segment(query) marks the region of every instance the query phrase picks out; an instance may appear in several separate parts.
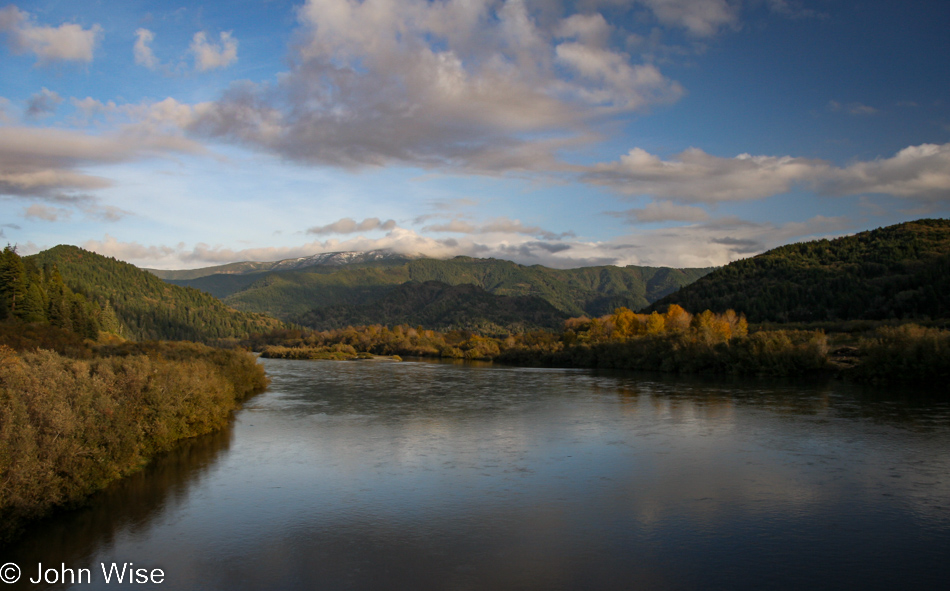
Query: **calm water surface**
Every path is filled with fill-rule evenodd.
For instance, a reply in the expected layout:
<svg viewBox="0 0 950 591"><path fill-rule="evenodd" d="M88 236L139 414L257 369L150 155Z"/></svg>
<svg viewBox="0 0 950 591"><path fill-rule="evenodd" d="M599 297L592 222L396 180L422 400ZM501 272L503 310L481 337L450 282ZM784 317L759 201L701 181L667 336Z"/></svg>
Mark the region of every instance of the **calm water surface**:
<svg viewBox="0 0 950 591"><path fill-rule="evenodd" d="M262 360L273 380L270 390L248 402L227 431L186 443L143 472L98 495L89 507L41 523L1 560L17 562L24 571L18 589L65 588L63 584L29 584L38 567L90 568L92 582L73 589L109 589L98 565L125 562L166 573L163 585L135 584L133 588L190 590L485 589L853 589L942 588L950 576L950 406L926 396L859 388L836 382L815 385L768 381L714 381L573 370L546 370L416 362L323 362Z"/></svg>

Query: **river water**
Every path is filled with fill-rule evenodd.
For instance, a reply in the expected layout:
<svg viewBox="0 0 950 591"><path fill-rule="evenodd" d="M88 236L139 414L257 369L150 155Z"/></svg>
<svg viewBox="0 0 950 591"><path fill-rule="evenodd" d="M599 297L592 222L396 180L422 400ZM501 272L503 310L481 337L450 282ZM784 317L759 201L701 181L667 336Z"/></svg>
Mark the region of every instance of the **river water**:
<svg viewBox="0 0 950 591"><path fill-rule="evenodd" d="M140 473L96 496L89 506L39 523L1 561L18 563L23 573L17 589L112 589L119 585L114 575L107 584L101 565L126 565L162 580L130 584L134 588L197 590L488 589L851 589L942 588L950 578L950 405L926 393L864 388L838 382L800 383L765 380L690 379L639 374L425 362L261 360L273 381L268 391L246 403L228 430L183 444Z"/></svg>

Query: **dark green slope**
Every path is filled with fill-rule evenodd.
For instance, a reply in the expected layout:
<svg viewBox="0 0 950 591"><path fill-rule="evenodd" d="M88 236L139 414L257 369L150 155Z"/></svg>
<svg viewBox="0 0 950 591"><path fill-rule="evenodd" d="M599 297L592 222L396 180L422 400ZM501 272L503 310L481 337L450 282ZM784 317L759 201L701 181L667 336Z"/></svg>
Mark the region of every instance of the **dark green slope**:
<svg viewBox="0 0 950 591"><path fill-rule="evenodd" d="M285 320L290 320L314 308L337 304L361 304L377 299L396 286L410 280L409 274L404 267L390 268L370 268L348 269L334 273L318 272L292 272L270 273L261 277L246 289L224 299L226 303L238 309L266 313Z"/></svg>
<svg viewBox="0 0 950 591"><path fill-rule="evenodd" d="M734 262L713 272L694 283L654 303L649 309L665 310L670 304L678 304L693 313L707 309L719 312L731 308L746 315L751 322L799 322L860 319L914 319L950 317L950 219L925 219L900 224L833 240L821 240L783 246L754 257Z"/></svg>
<svg viewBox="0 0 950 591"><path fill-rule="evenodd" d="M219 299L223 299L230 295L243 290L267 275L267 273L255 273L242 274L217 274L188 279L175 279L163 278L166 282L175 285L194 288L208 293ZM157 273L153 273L160 277Z"/></svg>
<svg viewBox="0 0 950 591"><path fill-rule="evenodd" d="M315 309L300 317L299 324L321 330L373 324L394 325L405 324L439 330L461 329L484 333L500 332L505 333L543 328L559 329L568 316L537 296L504 296L492 294L472 284L452 285L436 281L419 282L411 281L395 287L378 300L368 304L350 305L342 304Z"/></svg>
<svg viewBox="0 0 950 591"><path fill-rule="evenodd" d="M264 312L285 319L293 318L311 309L338 304L364 304L379 298L396 286L409 281L423 282L437 281L451 285L472 284L496 295L539 297L569 315L603 315L619 307L640 308L708 273L710 269L684 269L605 266L563 270L539 266L525 266L504 260L458 257L448 260L420 259L399 265L362 265L358 267L315 268L299 272L270 273L262 276L243 290L229 296L224 300L238 309ZM214 282L213 276L204 278Z"/></svg>
<svg viewBox="0 0 950 591"><path fill-rule="evenodd" d="M199 290L170 285L157 277L130 264L106 257L72 246L61 245L30 257L40 268L45 264L55 264L68 287L103 305L108 302L115 312L125 336L138 339L157 339L206 341L219 338L245 337L252 333L265 331L278 327L280 322L262 315L233 310L215 298Z"/></svg>

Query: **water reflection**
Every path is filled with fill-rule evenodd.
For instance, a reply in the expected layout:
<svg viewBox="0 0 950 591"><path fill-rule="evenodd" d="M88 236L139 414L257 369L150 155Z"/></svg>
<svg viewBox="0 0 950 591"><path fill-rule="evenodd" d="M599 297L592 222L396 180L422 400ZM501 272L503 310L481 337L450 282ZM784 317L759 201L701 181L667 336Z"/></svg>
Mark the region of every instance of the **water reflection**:
<svg viewBox="0 0 950 591"><path fill-rule="evenodd" d="M271 390L248 403L219 447L163 473L161 465L106 495L88 513L40 527L17 554L26 561L85 566L116 560L163 568L173 589L593 589L880 588L929 586L950 575L944 556L950 551L950 408L938 399L830 383L737 379L702 379L573 370L524 369L471 364L265 361L273 380Z"/></svg>
<svg viewBox="0 0 950 591"><path fill-rule="evenodd" d="M218 459L228 450L233 433L233 425L214 433L185 441L173 449L158 456L146 469L129 476L92 497L89 502L74 510L62 511L30 528L25 535L17 540L15 546L3 550L3 560L21 565L23 572L21 580L8 588L15 589L63 588L63 585L32 585L27 579L35 576L37 563L59 569L62 563L78 569L93 565L93 557L99 549L114 546L119 539L147 537L155 524L187 502L189 489L201 480Z"/></svg>

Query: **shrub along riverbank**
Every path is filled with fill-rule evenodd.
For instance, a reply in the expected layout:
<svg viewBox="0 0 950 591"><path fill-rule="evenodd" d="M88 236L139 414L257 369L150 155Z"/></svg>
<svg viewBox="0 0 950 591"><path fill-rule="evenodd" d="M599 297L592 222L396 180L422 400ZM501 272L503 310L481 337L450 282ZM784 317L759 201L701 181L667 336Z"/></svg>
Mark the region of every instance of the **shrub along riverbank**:
<svg viewBox="0 0 950 591"><path fill-rule="evenodd" d="M169 449L175 442L223 427L240 401L265 388L268 380L253 356L243 351L224 350L191 343L129 343L114 345L94 345L88 340L81 346L73 346L74 357L26 346L19 352L6 345L0 345L0 544L10 541L26 521L46 515L52 508L73 505L122 476L141 468L157 453Z"/></svg>
<svg viewBox="0 0 950 591"><path fill-rule="evenodd" d="M795 376L811 374L835 375L858 381L936 383L950 378L950 331L911 325L891 326L885 323L869 323L845 333L829 333L819 330L750 329L744 318L731 312L691 314L673 304L666 313L636 314L624 308L600 318L575 318L567 321L561 333L539 331L510 335L481 336L463 331L440 332L405 326L386 327L377 325L327 331L281 330L244 342L268 357L298 359L353 359L365 354L491 360L514 365L564 367L613 368L667 372L775 376Z"/></svg>

